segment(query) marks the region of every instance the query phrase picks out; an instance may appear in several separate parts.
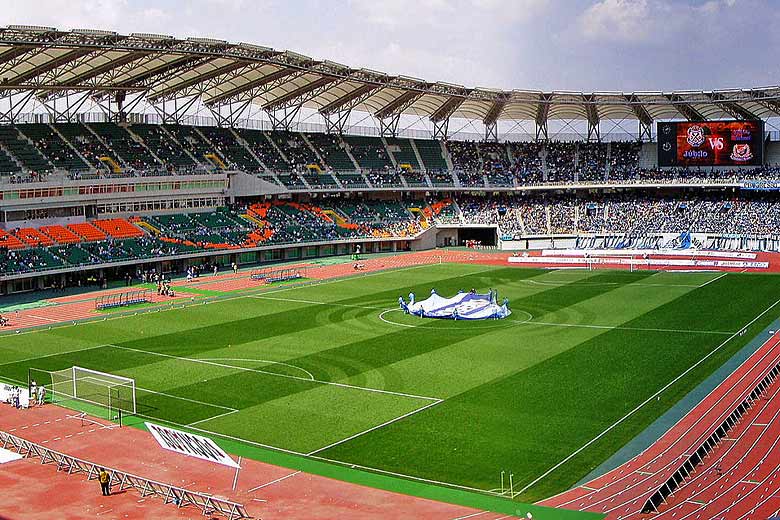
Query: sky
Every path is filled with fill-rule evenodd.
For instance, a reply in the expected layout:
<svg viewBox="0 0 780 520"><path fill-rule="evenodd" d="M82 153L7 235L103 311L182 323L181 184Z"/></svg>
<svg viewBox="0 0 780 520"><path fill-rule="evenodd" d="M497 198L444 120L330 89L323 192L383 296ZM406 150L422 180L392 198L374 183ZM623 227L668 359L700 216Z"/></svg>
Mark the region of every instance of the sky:
<svg viewBox="0 0 780 520"><path fill-rule="evenodd" d="M291 50L316 58L332 60L349 66L474 87L584 91L626 91L689 90L780 85L780 70L774 57L780 48L780 0L358 0L0 0L0 25L43 25L65 30L77 28L113 30L124 34L139 32L214 38Z"/></svg>

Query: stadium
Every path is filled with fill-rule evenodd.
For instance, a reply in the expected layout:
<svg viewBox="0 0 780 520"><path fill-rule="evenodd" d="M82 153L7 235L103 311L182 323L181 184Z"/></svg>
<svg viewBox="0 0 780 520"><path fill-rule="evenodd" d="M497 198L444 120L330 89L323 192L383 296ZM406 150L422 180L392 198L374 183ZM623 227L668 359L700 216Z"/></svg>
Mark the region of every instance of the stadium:
<svg viewBox="0 0 780 520"><path fill-rule="evenodd" d="M152 34L13 25L0 28L0 478L0 518L224 518L636 519L645 518L769 519L780 512L780 388L775 384L780 368L780 151L780 87L654 92L574 92L477 88L394 75L253 44ZM98 480L111 494L96 496Z"/></svg>

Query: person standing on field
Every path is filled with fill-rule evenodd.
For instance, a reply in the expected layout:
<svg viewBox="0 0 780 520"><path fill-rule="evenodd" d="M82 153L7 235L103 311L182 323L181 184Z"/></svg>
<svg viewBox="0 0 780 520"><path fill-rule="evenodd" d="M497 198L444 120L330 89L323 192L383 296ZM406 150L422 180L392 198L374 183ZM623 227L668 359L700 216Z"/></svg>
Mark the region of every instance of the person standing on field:
<svg viewBox="0 0 780 520"><path fill-rule="evenodd" d="M108 472L103 468L99 469L98 479L100 483L101 487L102 495L105 496L110 496L110 476Z"/></svg>
<svg viewBox="0 0 780 520"><path fill-rule="evenodd" d="M37 403L40 407L41 406L45 403L46 391L46 387L42 385L38 387L37 399Z"/></svg>

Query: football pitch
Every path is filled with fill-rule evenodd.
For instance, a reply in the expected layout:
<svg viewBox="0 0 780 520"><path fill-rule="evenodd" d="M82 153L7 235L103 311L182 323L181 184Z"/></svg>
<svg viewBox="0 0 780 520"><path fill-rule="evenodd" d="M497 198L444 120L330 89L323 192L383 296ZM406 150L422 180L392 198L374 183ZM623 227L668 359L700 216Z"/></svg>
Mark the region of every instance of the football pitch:
<svg viewBox="0 0 780 520"><path fill-rule="evenodd" d="M215 438L242 442L251 447L271 449L316 460L462 489L498 491L501 472L512 473L518 500L535 501L571 487L655 420L780 315L780 276L746 274L539 270L442 263L380 272L300 286L285 286L159 312L141 312L135 315L0 337L0 379L27 382L28 369L58 370L78 366L135 378L139 419L187 427ZM397 311L397 298L412 291L424 299L433 287L444 297L475 287L481 293L492 287L509 300L513 314L505 320L475 322L421 319Z"/></svg>

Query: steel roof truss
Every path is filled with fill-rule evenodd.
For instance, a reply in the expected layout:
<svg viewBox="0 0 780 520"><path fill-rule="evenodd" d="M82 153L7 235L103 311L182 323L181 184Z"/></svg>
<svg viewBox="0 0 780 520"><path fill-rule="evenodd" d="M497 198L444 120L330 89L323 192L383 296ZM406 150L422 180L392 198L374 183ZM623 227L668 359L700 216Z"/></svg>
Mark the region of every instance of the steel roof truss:
<svg viewBox="0 0 780 520"><path fill-rule="evenodd" d="M324 76L307 84L291 91L263 105L263 110L268 111L274 111L289 108L296 106L300 107L308 101L316 97L325 91L332 87L332 83L338 78Z"/></svg>
<svg viewBox="0 0 780 520"><path fill-rule="evenodd" d="M674 106L679 113L689 121L706 121L705 117L695 109L678 94L673 93L664 95Z"/></svg>
<svg viewBox="0 0 780 520"><path fill-rule="evenodd" d="M221 76L230 74L245 68L249 62L241 61L235 61L212 70L174 84L154 93L152 100L156 99L169 98L176 96L185 96L204 92L217 83L213 81ZM192 87L198 87L196 90Z"/></svg>
<svg viewBox="0 0 780 520"><path fill-rule="evenodd" d="M284 68L276 71L223 92L218 95L206 100L205 104L219 104L234 101L252 100L261 93L265 93L287 81L291 81L304 75L305 71L299 71L293 68Z"/></svg>

